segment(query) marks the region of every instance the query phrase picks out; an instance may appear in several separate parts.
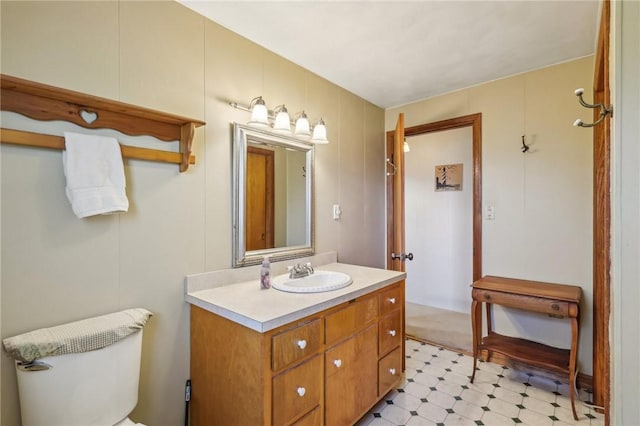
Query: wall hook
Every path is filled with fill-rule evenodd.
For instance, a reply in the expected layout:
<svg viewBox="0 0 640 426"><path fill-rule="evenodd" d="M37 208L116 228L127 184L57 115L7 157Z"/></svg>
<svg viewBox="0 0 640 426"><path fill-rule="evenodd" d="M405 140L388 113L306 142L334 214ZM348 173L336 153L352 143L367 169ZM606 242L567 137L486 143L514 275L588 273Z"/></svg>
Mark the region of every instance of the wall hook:
<svg viewBox="0 0 640 426"><path fill-rule="evenodd" d="M600 108L600 117L593 123L589 124L584 122L580 119L575 120L572 126L579 127L592 127L598 124L609 114L613 115L613 107L611 104L608 108L603 104L601 103L593 105L587 103L583 100L582 95L584 92L584 88L577 88L574 92L578 98L581 105L587 108L595 109L596 108Z"/></svg>
<svg viewBox="0 0 640 426"><path fill-rule="evenodd" d="M387 158L386 161L386 163L390 165L393 169L393 171L391 172L387 172L386 175L388 176L392 176L396 174L397 168L393 163L390 158Z"/></svg>
<svg viewBox="0 0 640 426"><path fill-rule="evenodd" d="M521 149L523 153L525 153L529 151L530 147L525 142L525 135L522 135L522 145Z"/></svg>

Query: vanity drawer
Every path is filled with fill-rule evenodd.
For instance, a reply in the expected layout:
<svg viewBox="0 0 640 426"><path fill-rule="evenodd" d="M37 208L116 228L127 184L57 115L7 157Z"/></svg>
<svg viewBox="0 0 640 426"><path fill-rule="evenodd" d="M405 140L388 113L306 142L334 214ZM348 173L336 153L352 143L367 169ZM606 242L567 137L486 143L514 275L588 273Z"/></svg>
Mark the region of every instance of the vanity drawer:
<svg viewBox="0 0 640 426"><path fill-rule="evenodd" d="M272 337L272 370L277 371L301 359L318 351L321 345L321 319L317 319L310 322L278 334Z"/></svg>
<svg viewBox="0 0 640 426"><path fill-rule="evenodd" d="M322 407L316 407L313 411L307 414L301 419L295 422L293 426L322 426Z"/></svg>
<svg viewBox="0 0 640 426"><path fill-rule="evenodd" d="M321 355L317 355L308 361L273 378L273 425L280 425L289 424L295 419L310 411L320 405L322 396L323 368Z"/></svg>
<svg viewBox="0 0 640 426"><path fill-rule="evenodd" d="M394 310L400 309L403 303L403 287L399 285L395 285L388 289L381 292L379 296L380 315L384 315Z"/></svg>
<svg viewBox="0 0 640 426"><path fill-rule="evenodd" d="M378 299L376 295L350 301L348 306L334 313L327 315L325 324L326 344L329 345L342 339L350 336L355 332L376 319L378 315Z"/></svg>
<svg viewBox="0 0 640 426"><path fill-rule="evenodd" d="M402 353L401 348L398 347L379 361L378 366L378 396L381 396L388 392L398 381L402 374Z"/></svg>
<svg viewBox="0 0 640 426"><path fill-rule="evenodd" d="M478 289L474 289L472 293L473 299L481 302L490 303L494 303L509 307L524 309L530 311L565 317L569 315L569 303L564 301L554 300L532 296L528 296L517 294L505 293L497 291Z"/></svg>
<svg viewBox="0 0 640 426"><path fill-rule="evenodd" d="M395 347L399 346L402 341L402 329L401 314L403 312L399 310L391 313L380 320L379 329L379 356L383 355Z"/></svg>

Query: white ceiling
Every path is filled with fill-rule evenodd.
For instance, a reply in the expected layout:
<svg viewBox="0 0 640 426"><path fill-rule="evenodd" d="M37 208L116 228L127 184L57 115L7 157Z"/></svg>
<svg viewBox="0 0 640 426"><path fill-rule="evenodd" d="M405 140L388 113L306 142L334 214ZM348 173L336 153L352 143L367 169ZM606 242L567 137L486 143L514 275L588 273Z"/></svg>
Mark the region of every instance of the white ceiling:
<svg viewBox="0 0 640 426"><path fill-rule="evenodd" d="M225 27L315 73L382 108L397 106L493 80L593 54L595 50L599 9L599 0L469 1L327 1L207 1L177 0L188 7Z"/></svg>

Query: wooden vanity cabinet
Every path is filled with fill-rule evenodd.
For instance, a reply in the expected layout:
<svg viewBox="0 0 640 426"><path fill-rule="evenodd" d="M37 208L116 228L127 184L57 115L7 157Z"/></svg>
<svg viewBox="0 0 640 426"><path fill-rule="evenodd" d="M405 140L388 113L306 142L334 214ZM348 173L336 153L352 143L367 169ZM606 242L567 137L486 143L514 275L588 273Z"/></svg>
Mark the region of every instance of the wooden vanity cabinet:
<svg viewBox="0 0 640 426"><path fill-rule="evenodd" d="M353 424L401 381L404 356L404 280L326 310L267 332L261 333L193 305L191 307L191 371L192 391L190 411L191 425L196 426L223 424L320 426Z"/></svg>

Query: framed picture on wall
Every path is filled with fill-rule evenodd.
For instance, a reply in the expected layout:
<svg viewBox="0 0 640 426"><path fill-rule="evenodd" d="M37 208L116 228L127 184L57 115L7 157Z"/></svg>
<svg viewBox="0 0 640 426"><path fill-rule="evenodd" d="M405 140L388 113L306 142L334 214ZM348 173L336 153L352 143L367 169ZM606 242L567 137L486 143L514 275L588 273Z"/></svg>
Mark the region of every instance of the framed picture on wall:
<svg viewBox="0 0 640 426"><path fill-rule="evenodd" d="M462 182L463 164L435 165L435 192L446 191L462 191Z"/></svg>

